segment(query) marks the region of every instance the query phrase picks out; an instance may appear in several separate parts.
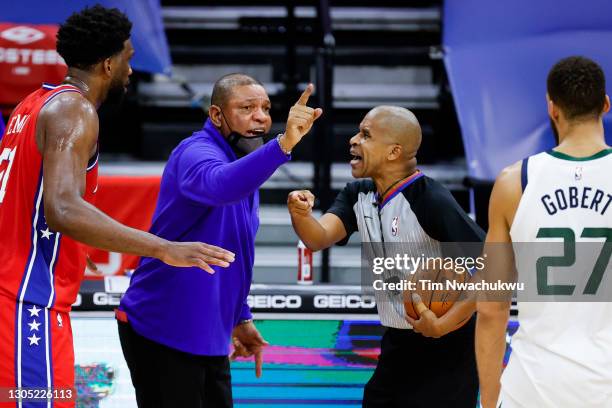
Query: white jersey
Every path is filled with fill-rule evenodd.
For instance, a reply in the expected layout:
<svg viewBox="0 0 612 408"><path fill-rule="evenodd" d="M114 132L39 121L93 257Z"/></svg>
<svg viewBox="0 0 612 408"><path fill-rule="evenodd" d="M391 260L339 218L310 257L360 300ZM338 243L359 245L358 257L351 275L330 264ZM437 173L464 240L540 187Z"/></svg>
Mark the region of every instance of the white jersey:
<svg viewBox="0 0 612 408"><path fill-rule="evenodd" d="M521 302L520 294L518 303L520 328L512 339L512 355L502 377L502 394L505 406L534 407L612 407L612 304L599 301L568 301L567 288L582 299L597 298L599 289L609 291L612 279L610 261L610 244L603 245L605 241L612 242L612 148L586 158L576 158L554 151L537 154L523 161L521 176L523 192L510 232L514 248L519 281L538 282L529 288L547 296L539 297L556 301ZM566 243L555 247L561 250L551 254L539 254L537 259L532 256L520 256L517 249L521 242L533 243L541 241ZM576 247L587 247L597 254L590 262L577 264ZM601 273L604 267L601 281L590 277ZM530 294L528 300L535 300Z"/></svg>

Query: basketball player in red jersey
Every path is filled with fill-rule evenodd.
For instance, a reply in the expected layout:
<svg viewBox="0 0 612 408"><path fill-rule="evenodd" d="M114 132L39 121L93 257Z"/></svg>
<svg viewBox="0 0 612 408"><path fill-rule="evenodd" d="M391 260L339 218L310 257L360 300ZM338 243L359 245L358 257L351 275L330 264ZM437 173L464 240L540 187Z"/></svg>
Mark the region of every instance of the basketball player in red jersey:
<svg viewBox="0 0 612 408"><path fill-rule="evenodd" d="M197 242L182 243L170 242L145 232L123 226L100 211L92 204L97 187L98 123L97 109L104 101L125 94L131 72L129 61L134 52L130 39L131 22L118 10L95 6L74 14L60 27L57 37L57 49L68 65L68 74L60 86L45 85L25 98L16 108L9 119L0 147L0 232L2 245L0 251L0 406L25 407L48 405L52 401L44 399L44 404L30 400L7 403L15 394L14 389L42 388L56 390L74 386L74 357L70 322L68 312L77 295L86 264L86 256L82 243L107 250L157 258L173 266L199 267L210 273L214 272L210 265L227 266L235 259L233 254L220 248ZM51 393L53 407L74 407L74 401L62 401L58 398L67 394Z"/></svg>

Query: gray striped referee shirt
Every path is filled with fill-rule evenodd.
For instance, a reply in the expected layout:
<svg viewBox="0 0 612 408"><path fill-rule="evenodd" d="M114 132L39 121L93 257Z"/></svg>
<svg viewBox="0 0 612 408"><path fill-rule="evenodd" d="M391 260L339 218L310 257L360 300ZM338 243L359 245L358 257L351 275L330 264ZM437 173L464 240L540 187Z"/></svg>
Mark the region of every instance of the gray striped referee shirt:
<svg viewBox="0 0 612 408"><path fill-rule="evenodd" d="M352 233L359 231L362 243L403 243L410 257L419 257L423 255L431 257L441 256L441 243L452 242L480 242L484 240L485 233L462 209L448 190L439 183L419 171L393 188L380 204L374 181L364 179L349 183L345 187L338 195L334 203L328 212L336 215L342 220L348 236L337 245L345 245ZM405 319L402 295L396 292L376 290L375 294L380 321L383 326L404 329L411 328Z"/></svg>

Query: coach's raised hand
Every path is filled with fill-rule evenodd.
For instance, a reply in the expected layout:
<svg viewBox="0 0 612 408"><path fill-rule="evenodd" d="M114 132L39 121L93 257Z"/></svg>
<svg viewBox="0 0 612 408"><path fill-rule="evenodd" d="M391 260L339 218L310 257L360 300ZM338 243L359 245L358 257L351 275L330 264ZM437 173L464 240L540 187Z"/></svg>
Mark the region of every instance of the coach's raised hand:
<svg viewBox="0 0 612 408"><path fill-rule="evenodd" d="M315 120L319 118L323 112L321 108L311 108L306 105L314 89L314 84L309 84L296 103L291 108L287 120L285 133L281 136L280 141L282 148L285 152L290 152L310 130Z"/></svg>

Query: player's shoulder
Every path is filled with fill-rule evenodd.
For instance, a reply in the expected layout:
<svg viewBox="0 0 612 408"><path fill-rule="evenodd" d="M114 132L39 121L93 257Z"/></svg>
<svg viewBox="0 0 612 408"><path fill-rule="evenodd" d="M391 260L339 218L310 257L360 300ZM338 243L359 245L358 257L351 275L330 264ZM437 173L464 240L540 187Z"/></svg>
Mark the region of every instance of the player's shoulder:
<svg viewBox="0 0 612 408"><path fill-rule="evenodd" d="M79 92L64 92L56 95L46 103L40 111L40 115L43 119L52 120L68 119L73 121L76 117L86 121L98 122L97 108L92 103Z"/></svg>
<svg viewBox="0 0 612 408"><path fill-rule="evenodd" d="M522 190L521 180L525 175L528 159L520 160L502 169L496 178L494 186L497 190L501 190L505 194L520 194Z"/></svg>
<svg viewBox="0 0 612 408"><path fill-rule="evenodd" d="M522 197L523 191L526 184L525 180L527 159L514 163L504 168L496 178L490 197L489 210L489 216L490 224L492 219L499 216L504 218L507 225L511 225L513 219Z"/></svg>

